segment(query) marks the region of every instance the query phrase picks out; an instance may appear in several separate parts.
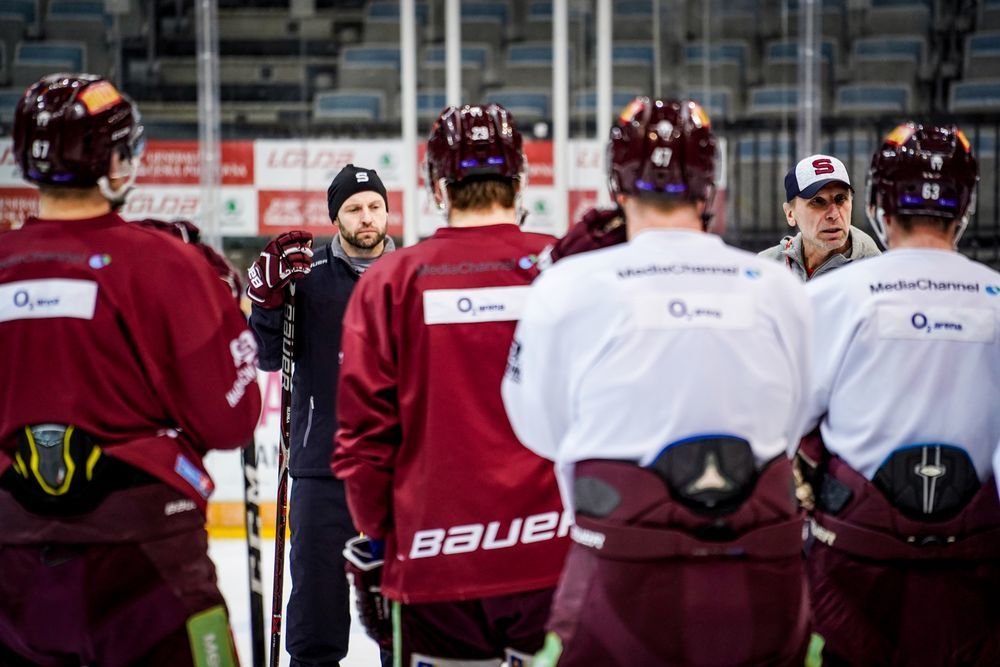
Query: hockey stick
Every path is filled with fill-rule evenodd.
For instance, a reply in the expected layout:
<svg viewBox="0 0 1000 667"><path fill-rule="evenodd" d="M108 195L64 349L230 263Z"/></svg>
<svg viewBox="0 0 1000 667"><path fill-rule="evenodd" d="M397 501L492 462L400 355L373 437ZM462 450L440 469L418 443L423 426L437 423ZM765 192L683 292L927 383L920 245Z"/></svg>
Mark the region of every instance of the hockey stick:
<svg viewBox="0 0 1000 667"><path fill-rule="evenodd" d="M285 545L285 536L287 525L288 475L291 416L292 370L294 347L295 325L295 283L290 282L287 290L282 321L281 411L281 424L279 446L278 477L272 606L271 640L270 647L270 667L278 667L280 660Z"/></svg>
<svg viewBox="0 0 1000 667"><path fill-rule="evenodd" d="M252 667L264 667L266 662L263 608L263 587L261 567L261 545L259 497L257 479L257 457L255 440L251 438L250 442L243 448L241 455L244 477L244 487L246 538L248 561L248 577L250 600L251 645L252 653Z"/></svg>

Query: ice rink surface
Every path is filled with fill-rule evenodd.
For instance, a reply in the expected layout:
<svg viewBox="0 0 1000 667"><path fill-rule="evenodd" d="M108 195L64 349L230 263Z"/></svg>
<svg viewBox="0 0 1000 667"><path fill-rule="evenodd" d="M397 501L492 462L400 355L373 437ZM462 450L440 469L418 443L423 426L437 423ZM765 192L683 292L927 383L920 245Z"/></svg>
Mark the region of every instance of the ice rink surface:
<svg viewBox="0 0 1000 667"><path fill-rule="evenodd" d="M251 638L249 608L248 567L246 542L241 539L212 539L210 543L210 554L216 565L220 587L228 605L242 667L253 667L251 656ZM380 667L379 654L376 644L366 636L357 618L355 609L352 602L352 624L348 657L340 663L342 667ZM270 610L272 595L274 540L262 540L262 573L264 593L264 627L266 648L270 646ZM286 604L291 590L286 542L284 581L284 600ZM289 656L284 650L287 629L283 622L282 633L282 656L280 665L289 666Z"/></svg>

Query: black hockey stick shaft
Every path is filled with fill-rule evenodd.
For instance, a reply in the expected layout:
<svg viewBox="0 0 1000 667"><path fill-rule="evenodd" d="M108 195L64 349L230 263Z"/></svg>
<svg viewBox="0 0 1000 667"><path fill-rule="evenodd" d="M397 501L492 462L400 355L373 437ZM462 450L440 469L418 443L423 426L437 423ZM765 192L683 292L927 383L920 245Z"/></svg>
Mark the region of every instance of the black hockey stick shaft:
<svg viewBox="0 0 1000 667"><path fill-rule="evenodd" d="M259 503L257 456L255 440L252 438L242 451L242 461L244 477L244 492L247 552L248 558L248 578L250 601L251 645L252 667L266 667L263 602L263 585L261 565L261 523Z"/></svg>
<svg viewBox="0 0 1000 667"><path fill-rule="evenodd" d="M283 604L285 537L287 525L288 475L291 419L292 373L295 333L295 285L292 281L288 286L284 306L282 325L281 410L281 424L279 444L275 545L270 654L270 667L278 667L280 661L281 631Z"/></svg>

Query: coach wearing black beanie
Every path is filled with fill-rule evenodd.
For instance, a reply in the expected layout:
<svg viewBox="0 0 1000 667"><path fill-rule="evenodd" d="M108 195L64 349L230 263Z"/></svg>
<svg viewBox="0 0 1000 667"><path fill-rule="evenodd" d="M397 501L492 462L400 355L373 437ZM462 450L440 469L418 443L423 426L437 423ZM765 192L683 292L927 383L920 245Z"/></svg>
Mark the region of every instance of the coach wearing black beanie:
<svg viewBox="0 0 1000 667"><path fill-rule="evenodd" d="M378 193L382 198L388 212L387 190L375 170L357 167L352 164L347 164L335 177L328 188L328 208L331 221L336 220L341 207L348 198L357 193L365 191L372 191Z"/></svg>
<svg viewBox="0 0 1000 667"><path fill-rule="evenodd" d="M304 229L287 232L270 241L258 263L259 287L247 289L253 303L250 322L258 342L260 369L270 371L281 368L282 330L282 305L288 280L295 280L296 368L292 381L292 416L289 471L292 478L289 518L291 526L290 569L292 588L287 607L287 645L291 667L338 664L347 654L350 632L349 591L344 572L345 563L342 553L347 540L357 536L346 504L343 483L332 476L329 468L336 422L336 398L342 317L352 290L364 271L383 254L394 250L392 238L387 236L388 206L386 189L376 172L349 164L336 175L328 189L329 216L339 231L329 244L313 249L313 235ZM275 279L265 279L269 270Z"/></svg>

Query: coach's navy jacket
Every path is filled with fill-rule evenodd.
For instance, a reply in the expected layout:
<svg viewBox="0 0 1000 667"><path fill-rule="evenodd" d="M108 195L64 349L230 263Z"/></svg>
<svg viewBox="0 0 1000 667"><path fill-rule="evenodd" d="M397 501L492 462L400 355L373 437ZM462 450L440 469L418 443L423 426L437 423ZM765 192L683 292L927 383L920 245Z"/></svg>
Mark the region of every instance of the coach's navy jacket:
<svg viewBox="0 0 1000 667"><path fill-rule="evenodd" d="M333 241L314 255L311 272L296 283L295 371L293 379L291 437L289 473L294 477L331 477L330 462L333 437L336 427L336 399L342 319L351 293L360 276L351 265L339 242L339 237L334 237ZM249 323L259 343L259 369L266 371L278 371L281 367L282 336L281 332L283 308L267 309L253 305ZM395 249L391 237L385 239L385 253Z"/></svg>

